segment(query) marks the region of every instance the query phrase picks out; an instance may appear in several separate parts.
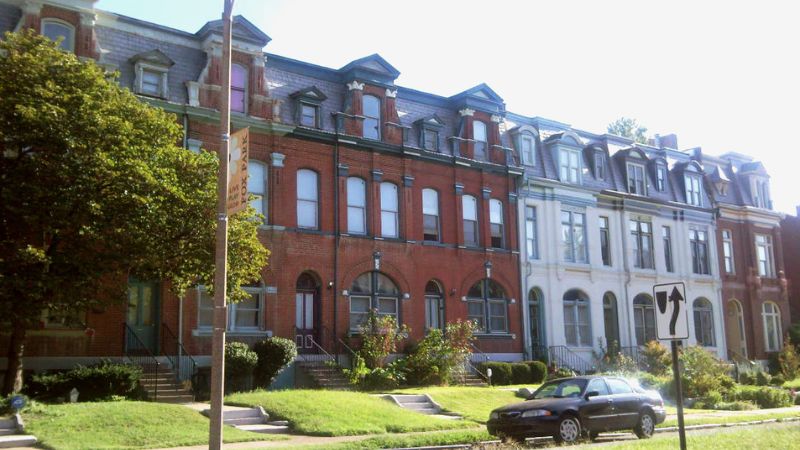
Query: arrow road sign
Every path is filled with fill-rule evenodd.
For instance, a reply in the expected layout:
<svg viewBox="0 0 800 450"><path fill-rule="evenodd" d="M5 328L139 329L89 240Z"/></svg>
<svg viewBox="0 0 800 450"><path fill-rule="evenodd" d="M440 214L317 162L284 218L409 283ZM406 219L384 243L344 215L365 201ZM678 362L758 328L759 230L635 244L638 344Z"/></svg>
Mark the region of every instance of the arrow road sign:
<svg viewBox="0 0 800 450"><path fill-rule="evenodd" d="M677 283L672 283L655 285L653 289L657 304L656 315L657 335L658 339L673 340L688 339L688 310L684 283L681 282Z"/></svg>

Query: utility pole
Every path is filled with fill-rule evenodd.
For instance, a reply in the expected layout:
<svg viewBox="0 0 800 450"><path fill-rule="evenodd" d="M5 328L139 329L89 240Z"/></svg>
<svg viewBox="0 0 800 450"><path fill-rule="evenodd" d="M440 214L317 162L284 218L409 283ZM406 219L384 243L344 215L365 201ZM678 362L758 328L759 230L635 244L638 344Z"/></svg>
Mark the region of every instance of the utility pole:
<svg viewBox="0 0 800 450"><path fill-rule="evenodd" d="M230 84L232 12L234 0L224 0L224 7L222 19L223 25L222 60L222 76L219 108L220 114L220 132L221 139L218 155L219 164L218 179L217 219L215 259L212 357L209 450L222 450L223 437L224 356L227 321L227 311L226 302L228 215L227 207L229 150L230 138Z"/></svg>

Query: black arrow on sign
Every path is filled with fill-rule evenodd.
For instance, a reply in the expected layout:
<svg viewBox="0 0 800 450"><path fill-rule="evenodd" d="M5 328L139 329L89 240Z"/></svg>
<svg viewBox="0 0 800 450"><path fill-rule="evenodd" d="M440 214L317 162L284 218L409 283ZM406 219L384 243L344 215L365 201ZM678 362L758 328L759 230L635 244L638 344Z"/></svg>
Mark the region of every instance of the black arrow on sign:
<svg viewBox="0 0 800 450"><path fill-rule="evenodd" d="M676 333L675 329L680 309L680 302L684 300L677 287L673 287L672 293L670 294L669 299L673 304L673 308L672 315L669 326L671 335L675 335Z"/></svg>

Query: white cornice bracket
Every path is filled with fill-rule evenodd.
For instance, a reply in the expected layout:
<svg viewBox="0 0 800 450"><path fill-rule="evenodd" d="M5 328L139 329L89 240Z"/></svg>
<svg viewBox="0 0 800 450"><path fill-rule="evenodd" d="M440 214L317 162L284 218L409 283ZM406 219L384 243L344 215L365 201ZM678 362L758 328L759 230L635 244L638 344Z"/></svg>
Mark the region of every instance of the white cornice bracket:
<svg viewBox="0 0 800 450"><path fill-rule="evenodd" d="M469 108L465 108L461 110L460 109L459 113L462 117L466 116L470 116L470 117L474 115L475 110Z"/></svg>
<svg viewBox="0 0 800 450"><path fill-rule="evenodd" d="M356 80L354 80L350 83L346 83L349 90L356 90L363 91L365 85L364 83L360 83Z"/></svg>

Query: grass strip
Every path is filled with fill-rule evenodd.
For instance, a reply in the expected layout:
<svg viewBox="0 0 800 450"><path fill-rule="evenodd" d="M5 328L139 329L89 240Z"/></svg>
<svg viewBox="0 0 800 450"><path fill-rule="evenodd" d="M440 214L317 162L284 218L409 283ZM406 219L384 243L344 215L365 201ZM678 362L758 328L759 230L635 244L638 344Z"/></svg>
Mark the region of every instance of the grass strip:
<svg viewBox="0 0 800 450"><path fill-rule="evenodd" d="M460 415L466 419L480 423L486 423L492 410L511 403L522 402L524 398L516 397L516 392L488 387L425 387L417 388L402 389L392 392L400 394L419 394L426 393L445 410Z"/></svg>

